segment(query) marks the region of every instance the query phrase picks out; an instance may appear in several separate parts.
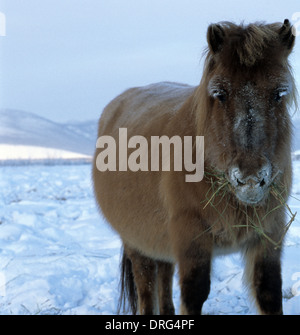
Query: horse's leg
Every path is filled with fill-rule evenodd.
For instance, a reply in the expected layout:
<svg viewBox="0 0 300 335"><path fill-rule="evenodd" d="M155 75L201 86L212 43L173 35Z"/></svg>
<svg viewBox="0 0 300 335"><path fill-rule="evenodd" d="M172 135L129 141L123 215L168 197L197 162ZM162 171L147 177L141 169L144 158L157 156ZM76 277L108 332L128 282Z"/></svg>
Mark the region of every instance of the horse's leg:
<svg viewBox="0 0 300 335"><path fill-rule="evenodd" d="M254 296L261 314L269 314L278 315L282 314L282 290L281 267L280 255L281 253L279 249L275 249L273 245L266 245L269 243L265 243L264 245L257 247L257 246L247 251L246 256L246 276L251 288L253 296Z"/></svg>
<svg viewBox="0 0 300 335"><path fill-rule="evenodd" d="M210 255L204 250L198 249L198 258L188 256L180 260L179 265L180 278L181 290L181 306L180 313L186 315L197 315L202 313L202 307L208 296L210 291L210 280L211 260Z"/></svg>
<svg viewBox="0 0 300 335"><path fill-rule="evenodd" d="M200 219L185 212L183 215L179 215L171 222L172 228L172 241L175 254L178 261L179 269L181 292L181 314L185 314L192 315L201 314L202 306L209 294L210 290L210 276L213 241L212 236L202 227Z"/></svg>
<svg viewBox="0 0 300 335"><path fill-rule="evenodd" d="M172 289L174 269L174 265L171 263L159 261L157 261L158 273L158 286L159 306L160 314L163 315L174 315L175 313L172 296Z"/></svg>
<svg viewBox="0 0 300 335"><path fill-rule="evenodd" d="M133 249L127 247L126 252L131 261L132 265L132 270L137 291L138 297L138 306L140 315L149 314L157 314L158 310L157 283L157 266L156 261L143 255L139 252Z"/></svg>

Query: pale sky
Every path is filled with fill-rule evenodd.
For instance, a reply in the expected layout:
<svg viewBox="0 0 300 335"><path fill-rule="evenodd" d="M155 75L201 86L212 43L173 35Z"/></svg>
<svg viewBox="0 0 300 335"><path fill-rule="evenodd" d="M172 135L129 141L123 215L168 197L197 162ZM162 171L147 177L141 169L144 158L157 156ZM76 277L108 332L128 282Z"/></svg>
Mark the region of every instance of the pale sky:
<svg viewBox="0 0 300 335"><path fill-rule="evenodd" d="M203 1L197 0L0 0L0 12L6 16L6 36L0 36L0 107L29 111L56 121L96 119L109 101L127 88L165 80L183 82L195 85L199 83L202 69L201 54L206 45L206 29L209 24L221 21L248 22L259 21L274 22L292 18L294 13L300 12L300 0L253 0L249 1L225 0ZM300 41L296 46L291 60L294 65L297 78L300 72ZM300 13L297 23L300 34Z"/></svg>

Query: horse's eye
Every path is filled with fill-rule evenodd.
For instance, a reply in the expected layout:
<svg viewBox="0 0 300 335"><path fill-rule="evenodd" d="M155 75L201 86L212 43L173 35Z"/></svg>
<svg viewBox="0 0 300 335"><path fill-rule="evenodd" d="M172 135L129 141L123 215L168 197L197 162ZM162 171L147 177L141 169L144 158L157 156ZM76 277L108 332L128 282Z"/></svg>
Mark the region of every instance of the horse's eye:
<svg viewBox="0 0 300 335"><path fill-rule="evenodd" d="M223 103L224 102L226 101L227 96L225 91L223 90L217 90L213 92L213 97L218 99L219 101Z"/></svg>
<svg viewBox="0 0 300 335"><path fill-rule="evenodd" d="M225 102L226 100L226 94L220 94L216 97L218 98L220 102Z"/></svg>
<svg viewBox="0 0 300 335"><path fill-rule="evenodd" d="M280 102L282 100L283 96L287 95L288 94L288 90L284 88L280 89L277 89L275 92L274 99L276 102Z"/></svg>
<svg viewBox="0 0 300 335"><path fill-rule="evenodd" d="M281 93L277 91L275 94L274 100L277 102L280 102L282 98L282 95L279 94Z"/></svg>

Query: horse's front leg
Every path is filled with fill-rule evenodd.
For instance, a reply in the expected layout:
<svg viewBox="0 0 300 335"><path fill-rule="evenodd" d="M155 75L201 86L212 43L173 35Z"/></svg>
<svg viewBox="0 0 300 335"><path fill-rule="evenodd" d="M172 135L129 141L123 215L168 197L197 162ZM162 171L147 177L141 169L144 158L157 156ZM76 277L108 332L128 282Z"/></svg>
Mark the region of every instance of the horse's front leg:
<svg viewBox="0 0 300 335"><path fill-rule="evenodd" d="M212 247L212 238L209 233L201 229L201 224L198 219L183 216L176 219L172 224L173 232L172 236L174 249L177 259L179 267L179 271L181 292L181 314L194 315L201 314L202 307L209 294L210 288L210 278Z"/></svg>
<svg viewBox="0 0 300 335"><path fill-rule="evenodd" d="M261 314L270 315L282 315L282 289L281 266L280 255L281 253L279 249L275 249L274 246L264 246L254 248L247 253L247 271L250 276L250 284L252 288L252 293L254 296L259 310Z"/></svg>

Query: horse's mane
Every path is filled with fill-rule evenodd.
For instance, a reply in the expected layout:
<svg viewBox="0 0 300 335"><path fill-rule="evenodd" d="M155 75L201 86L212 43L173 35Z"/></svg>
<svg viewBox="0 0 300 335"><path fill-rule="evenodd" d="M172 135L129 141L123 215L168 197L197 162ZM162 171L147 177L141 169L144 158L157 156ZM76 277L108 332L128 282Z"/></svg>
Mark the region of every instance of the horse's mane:
<svg viewBox="0 0 300 335"><path fill-rule="evenodd" d="M224 45L222 54L224 58L233 60L236 64L245 65L246 67L250 67L261 60L265 60L268 55L273 56L279 52L282 48L280 48L279 33L282 25L281 23L267 24L260 22L247 25L242 24L238 25L230 22L222 22L218 25L224 30L226 41Z"/></svg>

